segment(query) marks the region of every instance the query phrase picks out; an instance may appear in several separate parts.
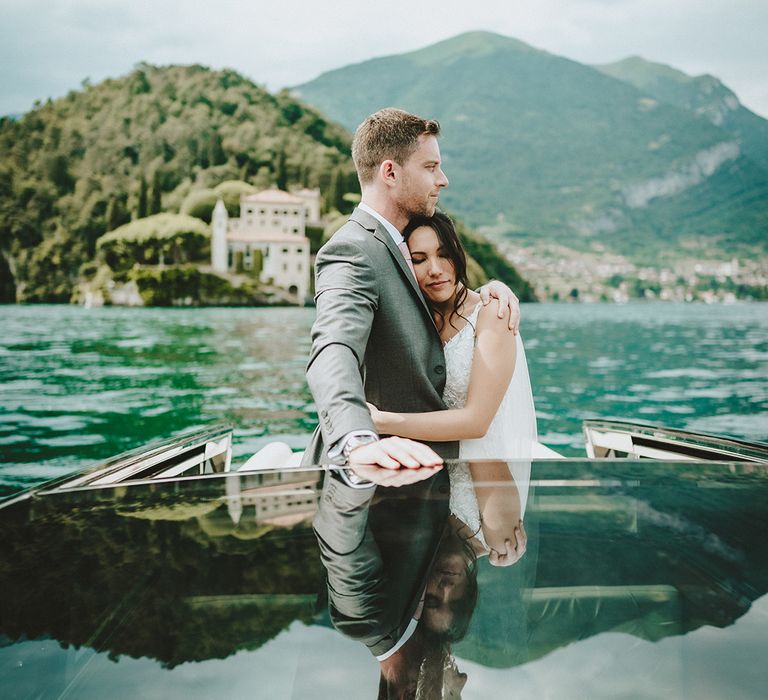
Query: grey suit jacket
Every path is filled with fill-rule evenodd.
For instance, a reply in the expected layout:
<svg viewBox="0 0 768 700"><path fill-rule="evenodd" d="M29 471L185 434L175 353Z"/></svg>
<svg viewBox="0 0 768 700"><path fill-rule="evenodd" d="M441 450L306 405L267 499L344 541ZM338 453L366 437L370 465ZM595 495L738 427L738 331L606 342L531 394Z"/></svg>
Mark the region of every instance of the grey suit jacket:
<svg viewBox="0 0 768 700"><path fill-rule="evenodd" d="M316 319L312 328L312 345L307 371L307 380L318 410L319 425L305 454L304 464L328 463L327 449L353 430L375 430L365 400L384 410L407 412L422 412L446 409L441 396L445 383L445 361L441 341L430 312L402 255L387 231L375 218L359 208L319 251L316 260ZM429 443L443 458L457 458L458 442Z"/></svg>

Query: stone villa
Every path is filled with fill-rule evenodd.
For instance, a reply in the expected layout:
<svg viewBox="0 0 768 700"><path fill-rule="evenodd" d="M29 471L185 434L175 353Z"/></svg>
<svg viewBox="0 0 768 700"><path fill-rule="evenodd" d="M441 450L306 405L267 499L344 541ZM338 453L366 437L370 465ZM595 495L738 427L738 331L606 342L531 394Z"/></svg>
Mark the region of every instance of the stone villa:
<svg viewBox="0 0 768 700"><path fill-rule="evenodd" d="M305 189L289 193L278 189L269 189L253 194L240 196L240 218L230 217L222 200L217 201L212 218L212 267L215 272L223 273L253 270L255 266L261 265L259 275L260 281L284 288L297 297L302 304L310 292L310 243L305 234L307 223L320 225L320 191Z"/></svg>

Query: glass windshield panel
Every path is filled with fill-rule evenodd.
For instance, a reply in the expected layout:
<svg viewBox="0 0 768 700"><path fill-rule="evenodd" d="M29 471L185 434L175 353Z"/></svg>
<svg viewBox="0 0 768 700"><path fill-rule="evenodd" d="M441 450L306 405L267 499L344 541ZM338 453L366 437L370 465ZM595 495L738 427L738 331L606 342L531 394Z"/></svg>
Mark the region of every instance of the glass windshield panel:
<svg viewBox="0 0 768 700"><path fill-rule="evenodd" d="M410 474L400 486L351 486L340 472L295 469L246 474L233 473L137 485L36 492L0 508L0 686L5 697L376 698L381 686L409 697L764 697L768 673L759 661L768 651L768 468L761 464L569 460L565 461L454 463L427 478Z"/></svg>

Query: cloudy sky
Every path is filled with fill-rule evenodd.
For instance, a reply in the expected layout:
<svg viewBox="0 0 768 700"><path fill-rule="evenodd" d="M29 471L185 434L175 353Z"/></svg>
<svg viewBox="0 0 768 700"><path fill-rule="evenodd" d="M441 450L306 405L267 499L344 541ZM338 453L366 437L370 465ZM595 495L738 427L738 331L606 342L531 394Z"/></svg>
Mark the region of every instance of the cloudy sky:
<svg viewBox="0 0 768 700"><path fill-rule="evenodd" d="M155 64L198 63L216 68L231 67L272 90L310 80L325 71L370 58L413 50L468 30L485 29L514 37L556 54L587 63L611 62L633 54L674 66L691 74L711 73L733 89L745 105L768 119L768 0L511 0L445 0L423 4L409 0L337 0L327 3L294 0L237 2L226 0L210 3L169 0L0 0L0 114L26 112L35 100L61 96L88 77L93 82L127 73L140 60Z"/></svg>

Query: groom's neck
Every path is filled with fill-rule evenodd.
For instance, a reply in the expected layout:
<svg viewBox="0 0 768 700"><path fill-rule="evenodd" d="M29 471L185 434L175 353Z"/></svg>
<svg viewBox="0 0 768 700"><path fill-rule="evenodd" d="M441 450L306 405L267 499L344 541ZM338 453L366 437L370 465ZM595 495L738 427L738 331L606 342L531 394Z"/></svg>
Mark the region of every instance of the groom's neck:
<svg viewBox="0 0 768 700"><path fill-rule="evenodd" d="M402 232L409 220L400 207L387 196L375 191L364 191L360 201L374 210L392 224L398 231Z"/></svg>

